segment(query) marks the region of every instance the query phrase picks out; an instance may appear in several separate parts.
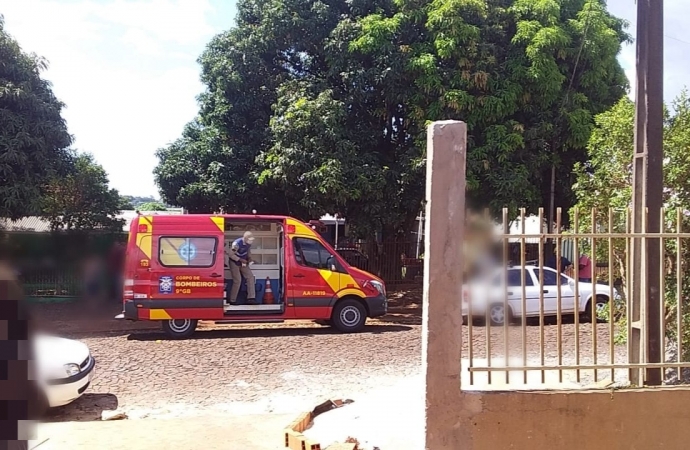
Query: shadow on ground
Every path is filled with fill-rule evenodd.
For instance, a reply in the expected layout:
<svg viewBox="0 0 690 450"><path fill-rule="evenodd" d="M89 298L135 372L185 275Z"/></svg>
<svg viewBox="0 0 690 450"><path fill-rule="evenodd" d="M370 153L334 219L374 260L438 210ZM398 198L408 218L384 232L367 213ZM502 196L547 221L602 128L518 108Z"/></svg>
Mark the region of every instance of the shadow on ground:
<svg viewBox="0 0 690 450"><path fill-rule="evenodd" d="M331 335L346 335L331 327L285 327L279 328L274 326L270 328L229 328L205 330L201 328L191 336L187 340L204 339L227 339L273 337L308 336ZM363 331L356 334L378 334L408 331L413 328L407 326L385 325L367 325ZM165 334L162 332L138 332L129 335L127 339L133 341L147 341L164 340L168 339Z"/></svg>
<svg viewBox="0 0 690 450"><path fill-rule="evenodd" d="M389 301L388 314L382 317L376 319L376 321L390 324L411 325L421 325L422 321L422 286L412 286L408 288L389 292Z"/></svg>
<svg viewBox="0 0 690 450"><path fill-rule="evenodd" d="M391 292L389 299L389 305L388 314L375 320L377 322L405 325L422 325L423 304L421 287L413 287L413 288ZM530 317L525 319L525 325L529 327L540 327L540 321L539 317ZM571 314L567 315L561 315L561 324L566 325L575 323L575 316ZM544 319L544 326L553 326L558 324L558 318L555 316L546 316ZM578 322L583 326L592 322L582 317ZM475 319L474 326L484 326L484 321ZM512 325L520 325L522 319L518 318ZM608 321L597 318L597 323L607 323Z"/></svg>
<svg viewBox="0 0 690 450"><path fill-rule="evenodd" d="M47 423L62 422L79 422L96 421L101 420L101 415L103 411L108 411L117 410L119 403L117 397L112 394L86 393L70 404L60 407L50 409L46 414L42 421Z"/></svg>

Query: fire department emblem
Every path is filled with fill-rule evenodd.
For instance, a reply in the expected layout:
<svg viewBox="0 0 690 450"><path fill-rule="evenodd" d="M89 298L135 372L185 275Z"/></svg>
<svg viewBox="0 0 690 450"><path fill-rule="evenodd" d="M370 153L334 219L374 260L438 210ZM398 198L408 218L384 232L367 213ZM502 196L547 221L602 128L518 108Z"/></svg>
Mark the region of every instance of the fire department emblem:
<svg viewBox="0 0 690 450"><path fill-rule="evenodd" d="M172 276L161 276L159 279L159 293L164 294L168 294L172 293L173 289L173 280Z"/></svg>

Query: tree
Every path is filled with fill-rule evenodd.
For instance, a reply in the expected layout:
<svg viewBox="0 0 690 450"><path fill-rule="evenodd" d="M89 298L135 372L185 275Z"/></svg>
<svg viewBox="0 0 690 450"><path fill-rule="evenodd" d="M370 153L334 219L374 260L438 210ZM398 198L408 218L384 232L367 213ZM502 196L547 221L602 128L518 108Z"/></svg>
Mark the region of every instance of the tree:
<svg viewBox="0 0 690 450"><path fill-rule="evenodd" d="M148 202L138 205L137 209L140 211L167 211L167 207L163 204L159 202Z"/></svg>
<svg viewBox="0 0 690 450"><path fill-rule="evenodd" d="M52 229L77 230L104 230L118 232L122 232L123 220L115 218L120 209L121 199L117 190L108 188L108 178L104 169L96 163L90 154L73 155L73 163L74 171L66 176L52 179L48 184L43 202L43 215L50 220Z"/></svg>
<svg viewBox="0 0 690 450"><path fill-rule="evenodd" d="M416 1L402 2L400 8L388 14L375 14L363 19L361 36L351 45L372 57L405 60L402 69L412 71L415 89L405 120L421 121L425 120L460 119L468 123L469 144L467 167L469 204L477 206L491 206L496 215L502 207L510 207L514 211L520 206L532 209L549 204L551 165L557 166L559 204L569 205L571 175L574 162L584 160L586 143L592 128L594 115L609 108L624 94L628 82L616 59L621 43L628 39L624 31L625 23L607 13L604 2L597 0L580 0L452 1L448 0L419 5ZM396 95L387 104L395 102Z"/></svg>
<svg viewBox="0 0 690 450"><path fill-rule="evenodd" d="M0 97L0 217L15 219L39 213L46 186L51 178L66 174L72 169L69 149L71 139L61 114L63 104L57 100L53 93L49 82L41 78L40 73L47 68L47 62L35 55L24 53L17 42L4 30L4 19L0 16Z"/></svg>
<svg viewBox="0 0 690 450"><path fill-rule="evenodd" d="M626 232L626 214L632 207L632 178L634 147L634 104L627 98L623 98L611 110L596 116L596 125L587 147L589 160L576 166L577 183L572 187L578 200L576 207L585 216L590 217L589 212L594 209L596 224L608 226L608 213L612 209L613 231L617 233ZM690 227L690 160L690 96L684 90L674 101L665 118L664 133L664 184L665 232L686 232ZM665 245L666 258L663 265L666 273L664 298L666 306L667 336L676 340L677 300L677 274L680 269L683 276L681 298L683 305L683 344L685 353L682 358L690 358L690 273L685 266L680 268L676 265L678 249L675 240L666 240ZM614 244L614 260L609 262L610 268L624 281L623 288L626 298L629 293L625 291L625 282L628 271L625 239L615 239ZM690 261L690 247L684 242L681 249L681 262ZM608 259L608 247L601 244L597 260L604 261ZM625 321L624 304L620 304L615 316ZM591 219L586 221L579 231L586 232L592 229ZM621 326L623 332L627 329Z"/></svg>
<svg viewBox="0 0 690 450"><path fill-rule="evenodd" d="M491 206L496 213L501 207L537 207L548 203L551 166L557 166L559 204L571 205L571 173L574 162L584 160L586 144L593 125L593 115L610 108L624 93L628 83L615 57L626 38L623 21L610 16L601 0L490 0L438 0L434 2L374 0L347 2L300 0L242 0L238 5L237 27L214 38L200 59L206 91L200 97L200 117L186 128L181 139L158 152L160 162L155 174L165 201L195 210L286 212L305 218L326 212L341 214L363 232L382 231L385 239L410 230L423 200L425 171L425 127L429 120L458 119L468 122L468 194L471 205Z"/></svg>
<svg viewBox="0 0 690 450"><path fill-rule="evenodd" d="M120 211L127 210L134 210L133 199L131 196L125 196L121 195L120 198L118 207Z"/></svg>
<svg viewBox="0 0 690 450"><path fill-rule="evenodd" d="M138 196L124 195L126 196L121 196L122 200L121 209L124 210L128 209L129 210L137 209L142 204L151 202L156 203L160 203L155 197L149 196Z"/></svg>

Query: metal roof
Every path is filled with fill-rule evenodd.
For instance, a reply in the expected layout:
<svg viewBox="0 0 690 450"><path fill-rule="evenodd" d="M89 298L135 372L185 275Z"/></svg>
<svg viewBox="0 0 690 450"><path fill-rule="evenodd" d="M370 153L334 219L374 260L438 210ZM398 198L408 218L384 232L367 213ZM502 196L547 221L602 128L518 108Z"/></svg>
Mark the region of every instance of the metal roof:
<svg viewBox="0 0 690 450"><path fill-rule="evenodd" d="M35 232L42 233L51 231L50 225L50 221L42 217L36 216L30 216L15 221L8 219L0 219L0 229L10 232ZM122 210L115 218L124 220L122 232L128 232L131 221L137 216L137 210ZM183 208L170 208L166 211L140 211L140 215L158 215L162 214L169 215L179 215L183 214Z"/></svg>
<svg viewBox="0 0 690 450"><path fill-rule="evenodd" d="M50 222L42 217L32 216L34 217L26 217L15 221L8 219L0 219L0 229L7 231L43 232L50 232Z"/></svg>

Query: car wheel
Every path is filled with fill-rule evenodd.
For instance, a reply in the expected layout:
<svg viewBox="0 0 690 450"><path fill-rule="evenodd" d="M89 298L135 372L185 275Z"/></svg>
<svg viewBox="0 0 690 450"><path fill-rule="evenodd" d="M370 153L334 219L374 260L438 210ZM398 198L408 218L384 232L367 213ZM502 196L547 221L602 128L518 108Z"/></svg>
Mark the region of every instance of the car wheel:
<svg viewBox="0 0 690 450"><path fill-rule="evenodd" d="M592 318L592 300L588 301L584 313L581 315L584 320L589 322L596 321L601 311L603 311L609 302L607 297L598 295L594 305L596 316Z"/></svg>
<svg viewBox="0 0 690 450"><path fill-rule="evenodd" d="M174 319L163 321L162 326L164 332L170 337L174 339L181 339L189 337L195 332L198 321L190 319Z"/></svg>
<svg viewBox="0 0 690 450"><path fill-rule="evenodd" d="M349 333L361 331L365 325L367 317L367 312L363 304L357 300L351 299L345 299L336 303L335 307L334 307L331 320L332 326L342 332Z"/></svg>
<svg viewBox="0 0 690 450"><path fill-rule="evenodd" d="M488 316L491 325L497 326L501 326L510 321L510 310L505 308L505 305L501 304L494 304L489 307Z"/></svg>

